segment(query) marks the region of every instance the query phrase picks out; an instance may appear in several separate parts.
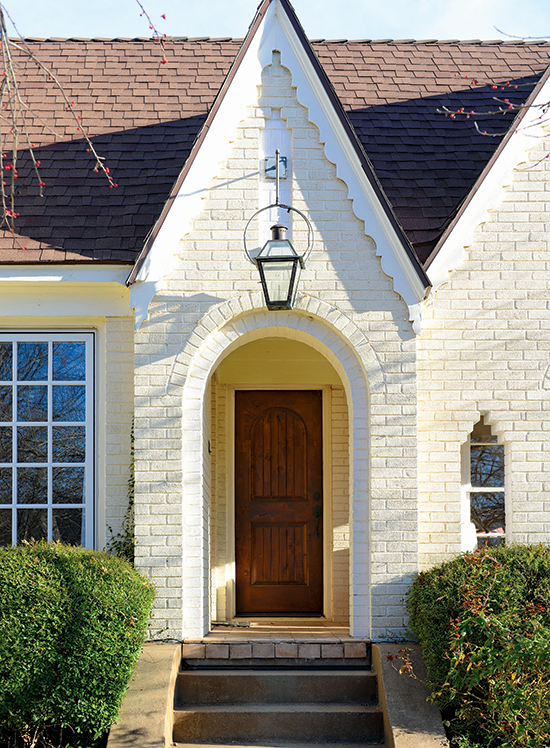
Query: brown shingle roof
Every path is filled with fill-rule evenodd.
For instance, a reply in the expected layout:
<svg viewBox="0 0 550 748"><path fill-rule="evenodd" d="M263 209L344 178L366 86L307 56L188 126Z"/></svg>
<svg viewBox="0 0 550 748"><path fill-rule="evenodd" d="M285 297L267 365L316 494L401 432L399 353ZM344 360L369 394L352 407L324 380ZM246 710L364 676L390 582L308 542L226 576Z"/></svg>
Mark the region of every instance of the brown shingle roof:
<svg viewBox="0 0 550 748"><path fill-rule="evenodd" d="M73 261L134 262L190 152L193 143L239 49L241 40L178 39L166 41L167 64L162 65L158 46L149 40L28 40L29 47L54 72L83 116L83 124L114 173L118 188L110 189L104 178L92 171L93 163L59 93L31 61L22 61L20 80L26 98L36 115L31 132L46 189L42 199L31 176L28 152L20 151L17 205L17 237L0 234L0 262ZM497 94L519 103L525 100L547 66L550 45L546 43L319 41L312 44L370 159L399 220L422 260L427 257L498 145L499 139L478 135L470 120L452 120L437 112L438 108L487 110ZM504 132L511 126L512 114L481 118L481 128ZM490 87L494 82L512 81L503 93ZM480 82L473 90L468 87L473 77ZM56 140L46 126L56 131Z"/></svg>

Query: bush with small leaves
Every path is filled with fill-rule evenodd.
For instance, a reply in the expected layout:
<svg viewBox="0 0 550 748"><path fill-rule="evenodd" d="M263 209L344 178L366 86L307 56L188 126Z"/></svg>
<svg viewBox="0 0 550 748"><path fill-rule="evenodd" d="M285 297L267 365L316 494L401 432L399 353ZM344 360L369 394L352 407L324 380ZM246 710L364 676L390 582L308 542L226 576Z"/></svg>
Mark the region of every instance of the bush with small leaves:
<svg viewBox="0 0 550 748"><path fill-rule="evenodd" d="M110 554L52 543L39 543L0 549L0 744L4 746L29 746L36 739L36 746L88 746L108 730L115 720L144 639L154 593L152 585L123 560Z"/></svg>
<svg viewBox="0 0 550 748"><path fill-rule="evenodd" d="M489 748L538 748L550 744L550 570L550 549L542 546L512 546L497 548L483 548L420 574L413 584L408 601L411 627L418 637L422 646L434 699L443 711L454 745L463 747L482 746Z"/></svg>

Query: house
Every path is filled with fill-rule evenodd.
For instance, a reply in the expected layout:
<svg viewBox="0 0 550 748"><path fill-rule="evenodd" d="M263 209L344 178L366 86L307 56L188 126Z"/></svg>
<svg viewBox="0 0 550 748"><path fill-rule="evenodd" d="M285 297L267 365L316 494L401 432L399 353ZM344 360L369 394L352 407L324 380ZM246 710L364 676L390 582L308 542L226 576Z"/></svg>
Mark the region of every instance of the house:
<svg viewBox="0 0 550 748"><path fill-rule="evenodd" d="M15 232L0 236L1 394L0 543L40 536L102 548L119 529L128 503L128 482L134 469L136 563L157 585L155 630L165 636L201 637L214 621L270 615L348 621L353 637L401 636L406 629L404 598L415 572L483 542L548 542L550 535L550 479L550 250L546 234L550 187L547 42L308 40L288 0L263 0L244 40L168 38L162 65L158 46L148 39L28 39L25 45L59 78L67 101L29 57L16 51L21 90L31 108L27 121L45 190L42 198L33 179L30 149L19 142ZM256 265L244 252L243 233L253 259L278 223L284 223L297 253L309 252L291 308L267 310ZM79 126L83 125L114 176L116 188L95 171ZM10 179L8 153L3 158L5 182ZM277 150L280 180L272 179ZM275 202L293 207L262 210Z"/></svg>

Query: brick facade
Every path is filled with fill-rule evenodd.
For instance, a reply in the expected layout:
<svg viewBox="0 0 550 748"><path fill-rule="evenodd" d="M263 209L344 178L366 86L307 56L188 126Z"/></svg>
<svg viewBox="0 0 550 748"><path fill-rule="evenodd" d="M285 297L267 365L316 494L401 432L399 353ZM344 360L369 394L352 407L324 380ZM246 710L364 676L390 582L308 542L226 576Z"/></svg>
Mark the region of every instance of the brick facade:
<svg viewBox="0 0 550 748"><path fill-rule="evenodd" d="M547 139L536 141L526 161L517 166L502 198L487 213L487 220L478 226L466 251L465 261L431 297L425 308L423 330L418 342L419 439L419 517L421 566L429 566L460 551L460 514L461 448L482 414L505 447L507 538L519 542L547 542L550 530L547 469L550 438L546 414L550 407L547 373L550 360L550 253L546 237L549 164L545 159L550 143Z"/></svg>
<svg viewBox="0 0 550 748"><path fill-rule="evenodd" d="M505 461L504 485L507 541L549 542L548 419L550 388L550 260L547 227L550 138L538 108L548 103L547 43L308 41L287 0L263 0L245 40L167 39L162 71L148 40L27 40L69 91L83 82L74 76L75 60L100 60L76 102L120 185L112 192L69 141L55 144L56 159L44 158L40 171L49 190L38 205L32 189L18 192L17 232L1 231L0 314L3 334L83 331L94 354L95 409L88 422L94 434L95 465L87 464L86 544L103 549L122 528L132 470L131 426L134 422L136 565L156 583L153 637L202 637L213 621L233 617L235 605L234 392L240 389L316 389L322 393L324 612L334 622L349 622L351 635L381 639L408 635L404 600L414 573L472 547L478 539L470 520L470 433L497 438ZM266 177L265 161L277 148L287 160L279 198L308 216L315 239L292 310L268 312L262 296L257 269L243 250L243 232L251 216L275 200L274 182ZM465 96L464 79L505 81L511 106L497 118L504 138L485 138L458 116L447 120L438 110ZM51 132L68 132L67 107L43 86L38 95L33 65L20 68L20 91L31 91L36 119L27 123L36 148L51 149ZM306 220L280 206L255 217L247 231L248 249L257 254L274 223L288 223L289 237L300 254L309 246ZM494 105L492 88L479 83L467 89L475 112ZM276 367L248 354L269 345ZM7 407L2 415L8 421L19 410ZM2 514L19 512L16 500ZM11 456L3 468L18 470ZM51 115L56 127L42 128Z"/></svg>
<svg viewBox="0 0 550 748"><path fill-rule="evenodd" d="M350 603L344 604L344 581L334 588L335 614L349 613L352 630L359 635L404 631L403 594L417 566L415 489L416 475L415 338L408 320L408 310L381 269L374 241L365 234L365 225L355 217L346 184L336 177L334 166L326 159L318 130L296 98L290 73L275 59L263 72L257 102L250 102L246 118L231 137L231 149L211 184L191 233L182 238L179 256L163 291L158 292L136 337L136 534L139 566L154 578L158 591L155 627L172 635L201 635L207 630L212 612L211 531L221 520L211 503L211 485L219 485L225 469L218 447L213 458L205 449L206 442L218 446L219 435L207 426L214 404L207 405L210 381L220 361L239 345L268 334L300 340L322 352L338 371L345 391L350 421L347 454L350 466L349 540L341 506L332 507L339 524L334 540L339 549L350 541L349 561L335 552L336 568L349 567ZM260 134L268 125L274 108L292 134L292 197L295 207L307 210L314 227L316 247L302 277L300 294L293 312L267 313L259 294L250 292L257 284L257 273L242 251L242 231L247 219L258 209ZM341 444L333 451L335 486L347 466ZM292 239L298 248L308 241L303 226L295 221ZM346 436L342 397L335 426L342 439Z"/></svg>

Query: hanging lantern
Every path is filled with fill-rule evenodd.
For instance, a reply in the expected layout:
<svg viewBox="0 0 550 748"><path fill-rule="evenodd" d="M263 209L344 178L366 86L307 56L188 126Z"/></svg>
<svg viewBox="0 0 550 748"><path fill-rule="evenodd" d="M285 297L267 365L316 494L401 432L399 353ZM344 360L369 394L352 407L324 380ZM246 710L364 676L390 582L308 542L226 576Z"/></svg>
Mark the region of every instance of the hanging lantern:
<svg viewBox="0 0 550 748"><path fill-rule="evenodd" d="M272 238L268 240L255 260L259 272L266 304L269 310L288 309L292 308L301 271L304 266L304 261L295 251L290 241L286 237L287 227L280 225L271 226Z"/></svg>
<svg viewBox="0 0 550 748"><path fill-rule="evenodd" d="M279 152L277 149L275 162L276 176L276 202L257 211L248 222L245 228L243 240L246 256L258 269L265 301L268 309L273 310L291 309L294 303L301 271L305 266L305 261L313 249L313 230L307 217L299 210L291 206L279 203ZM288 229L285 225L278 224L271 227L272 237L265 244L257 256L253 258L248 251L246 243L246 234L249 226L253 219L261 213L272 208L281 208L298 213L306 222L308 227L308 246L304 255L299 255L286 235Z"/></svg>

